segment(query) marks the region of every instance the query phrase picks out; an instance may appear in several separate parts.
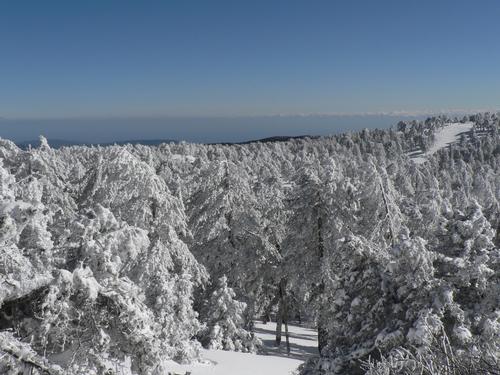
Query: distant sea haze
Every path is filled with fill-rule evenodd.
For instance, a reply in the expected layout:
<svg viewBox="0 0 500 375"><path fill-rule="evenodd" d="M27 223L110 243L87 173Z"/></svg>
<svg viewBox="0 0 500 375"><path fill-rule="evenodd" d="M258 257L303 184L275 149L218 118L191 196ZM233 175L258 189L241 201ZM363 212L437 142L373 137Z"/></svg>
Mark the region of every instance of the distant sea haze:
<svg viewBox="0 0 500 375"><path fill-rule="evenodd" d="M67 143L89 143L87 144L122 142L132 140L147 140L153 143L158 140L181 141L200 143L223 143L244 142L257 139L279 136L327 135L350 131L358 131L365 128L387 128L396 124L401 120L422 119L427 116L367 115L324 115L290 116L229 117L195 117L94 118L42 119L0 119L0 137L10 139L17 143L31 142L38 139L39 135L44 135L47 139L61 141Z"/></svg>

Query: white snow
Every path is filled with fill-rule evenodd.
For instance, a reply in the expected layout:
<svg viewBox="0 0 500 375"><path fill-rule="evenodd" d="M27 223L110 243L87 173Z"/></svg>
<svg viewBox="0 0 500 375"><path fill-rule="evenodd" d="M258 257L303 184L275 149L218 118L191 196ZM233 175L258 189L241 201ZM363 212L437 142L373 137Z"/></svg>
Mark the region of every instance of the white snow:
<svg viewBox="0 0 500 375"><path fill-rule="evenodd" d="M427 161L429 156L435 153L439 150L448 146L448 145L458 141L461 134L467 132L471 130L473 126L473 122L468 122L464 123L451 123L442 128L435 133L435 141L428 151L422 154L414 153L413 156L410 156L415 163L421 164Z"/></svg>
<svg viewBox="0 0 500 375"><path fill-rule="evenodd" d="M76 289L81 291L86 294L88 298L94 301L97 299L101 287L97 281L93 276L93 274L90 268L76 268L73 273L73 282Z"/></svg>
<svg viewBox="0 0 500 375"><path fill-rule="evenodd" d="M194 156L190 155L172 154L171 157L172 160L183 162L193 163L197 160L196 159Z"/></svg>
<svg viewBox="0 0 500 375"><path fill-rule="evenodd" d="M289 325L291 351L289 356L286 352L285 336L283 331L281 347L274 346L276 323L263 324L255 323L255 333L263 341L263 347L261 353L255 354L218 350L202 350L203 362L187 365L182 365L172 361L165 362L167 373L182 374L189 372L193 375L280 375L293 374L297 367L310 357L317 354L317 336L315 330L297 325Z"/></svg>

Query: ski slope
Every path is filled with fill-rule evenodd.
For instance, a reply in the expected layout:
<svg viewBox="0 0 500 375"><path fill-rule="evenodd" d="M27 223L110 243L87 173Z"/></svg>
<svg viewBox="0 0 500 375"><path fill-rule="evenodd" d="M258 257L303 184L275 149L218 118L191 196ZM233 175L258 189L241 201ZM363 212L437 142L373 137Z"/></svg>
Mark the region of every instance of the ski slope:
<svg viewBox="0 0 500 375"><path fill-rule="evenodd" d="M435 133L435 141L428 151L424 153L420 152L414 152L409 155L412 160L417 164L421 164L427 161L429 156L435 153L439 150L446 147L450 144L457 142L460 138L461 134L468 132L472 129L474 123L470 122L465 123L451 123L440 129Z"/></svg>
<svg viewBox="0 0 500 375"><path fill-rule="evenodd" d="M315 330L295 325L289 325L291 350L290 355L286 353L285 339L283 333L283 342L279 348L274 346L274 332L276 327L275 323L262 324L255 323L255 333L263 342L262 354L253 354L216 350L202 350L204 360L198 364L182 365L172 361L166 361L166 367L171 374L182 374L191 373L191 375L282 375L293 374L297 367L310 357L317 354L317 336Z"/></svg>

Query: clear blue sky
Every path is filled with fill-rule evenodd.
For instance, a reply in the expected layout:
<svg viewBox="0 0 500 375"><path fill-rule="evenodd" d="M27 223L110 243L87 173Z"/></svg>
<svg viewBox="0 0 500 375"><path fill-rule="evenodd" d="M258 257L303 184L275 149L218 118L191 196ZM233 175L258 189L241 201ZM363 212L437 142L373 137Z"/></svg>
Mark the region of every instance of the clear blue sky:
<svg viewBox="0 0 500 375"><path fill-rule="evenodd" d="M382 111L498 108L500 101L500 2L495 0L473 1L442 0L286 1L191 0L167 1L88 0L82 1L0 1L0 117L12 118L188 116L197 117L339 112L357 113Z"/></svg>

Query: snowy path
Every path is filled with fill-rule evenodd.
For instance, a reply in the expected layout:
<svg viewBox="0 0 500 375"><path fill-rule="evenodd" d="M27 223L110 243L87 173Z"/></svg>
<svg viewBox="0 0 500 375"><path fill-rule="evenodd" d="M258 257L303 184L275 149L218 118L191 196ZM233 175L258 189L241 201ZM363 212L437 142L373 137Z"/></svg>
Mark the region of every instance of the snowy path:
<svg viewBox="0 0 500 375"><path fill-rule="evenodd" d="M187 371L193 375L283 375L292 374L296 368L308 358L317 353L317 336L315 330L299 326L289 325L290 334L291 352L289 357L286 353L285 343L283 342L280 348L274 347L274 332L276 325L275 323L269 323L265 325L260 323L256 323L255 328L256 335L262 340L264 346L262 354L253 354L214 350L203 350L202 354L207 363L202 363L190 365L180 365L172 361L167 362L168 370L172 373L184 375Z"/></svg>
<svg viewBox="0 0 500 375"><path fill-rule="evenodd" d="M457 142L460 138L460 134L470 131L473 126L473 122L468 122L466 123L452 123L447 125L443 128L437 131L435 135L436 138L434 143L428 151L424 153L418 152L414 152L409 155L416 164L421 164L427 161L427 157L433 154L439 150L447 146L452 143Z"/></svg>

